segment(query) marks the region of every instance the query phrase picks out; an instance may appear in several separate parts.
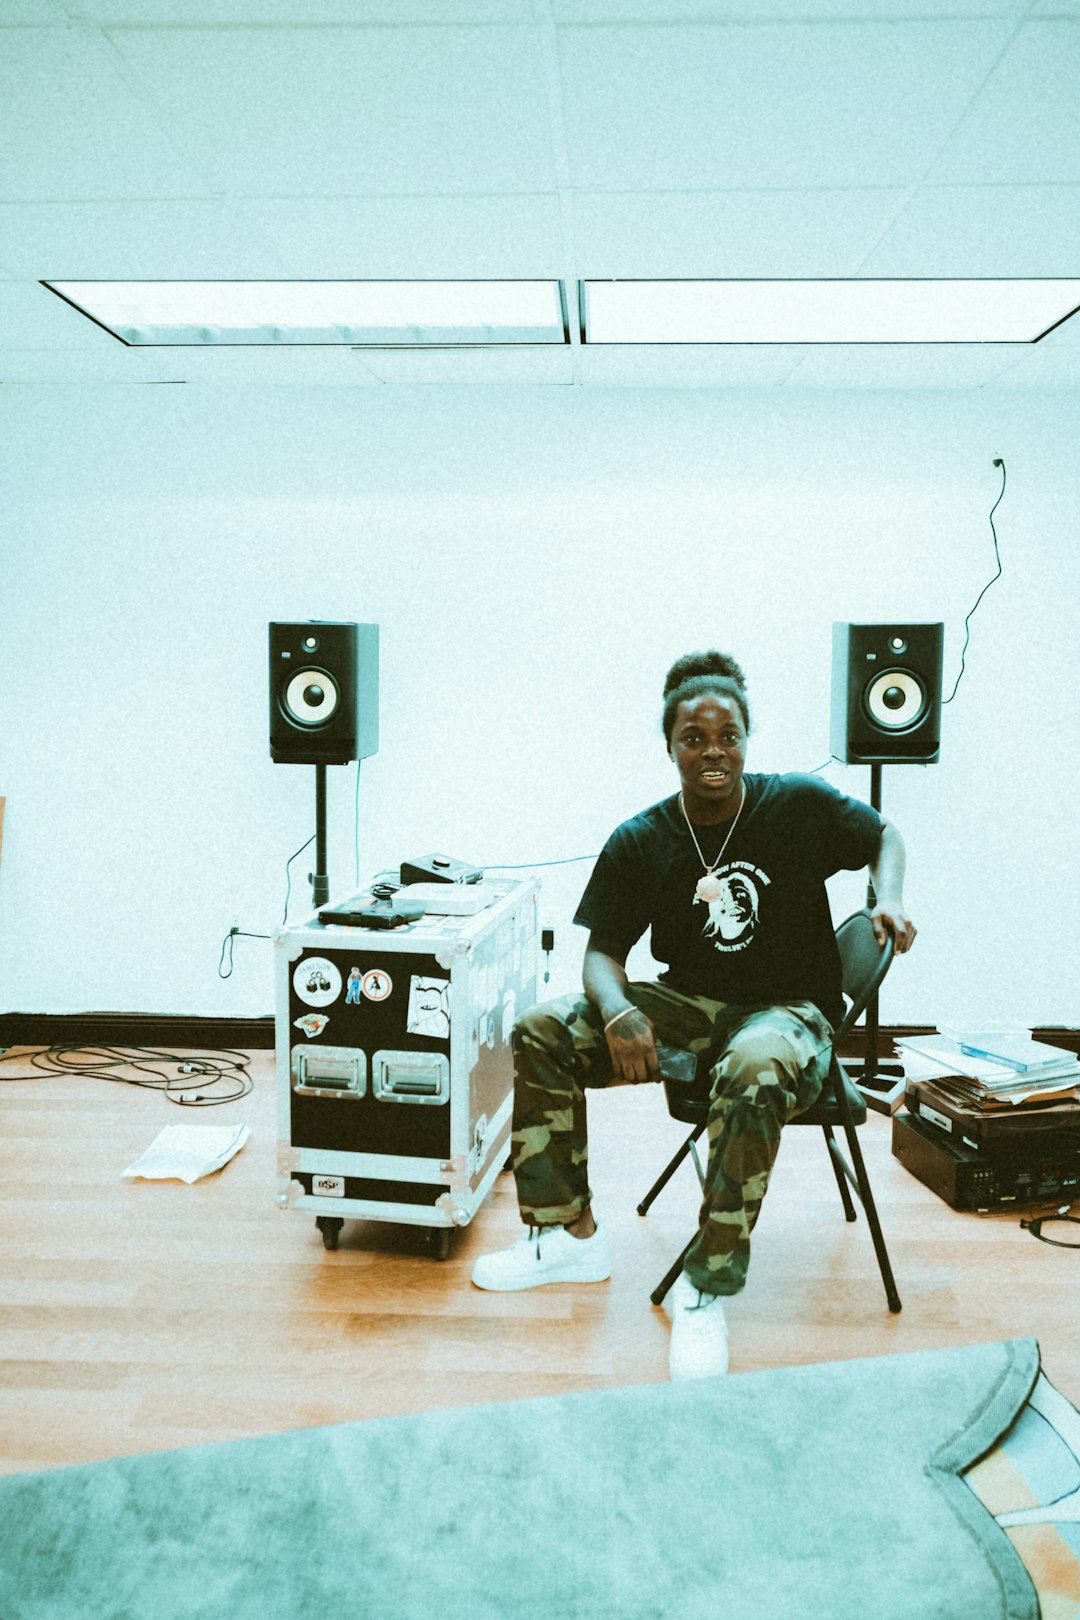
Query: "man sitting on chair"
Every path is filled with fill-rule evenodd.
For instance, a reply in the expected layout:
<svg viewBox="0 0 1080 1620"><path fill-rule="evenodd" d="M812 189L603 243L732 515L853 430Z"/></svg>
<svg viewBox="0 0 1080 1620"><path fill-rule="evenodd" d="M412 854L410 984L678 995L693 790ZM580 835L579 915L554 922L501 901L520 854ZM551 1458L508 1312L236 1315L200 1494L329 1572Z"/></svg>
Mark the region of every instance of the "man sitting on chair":
<svg viewBox="0 0 1080 1620"><path fill-rule="evenodd" d="M813 1105L830 1070L832 1030L842 1017L841 968L824 882L835 871L869 866L877 903L871 918L880 943L891 932L897 953L908 951L917 933L903 907L904 844L893 823L810 774L743 774L750 719L743 671L729 655L713 651L679 658L664 681L663 731L682 790L617 827L598 859L574 919L591 931L583 968L585 998L566 996L528 1009L513 1029L515 1096L511 1161L526 1234L510 1248L478 1259L471 1280L483 1290L518 1290L549 1283L605 1281L612 1269L607 1232L593 1215L587 1169L586 1088L659 1079L657 1041L712 1058L707 1171L698 1233L672 1291L671 1377L701 1376L728 1370L727 1332L722 1300L745 1285L751 1239L785 1122ZM649 928L651 955L666 966L658 981L630 982L625 969L627 954Z"/></svg>

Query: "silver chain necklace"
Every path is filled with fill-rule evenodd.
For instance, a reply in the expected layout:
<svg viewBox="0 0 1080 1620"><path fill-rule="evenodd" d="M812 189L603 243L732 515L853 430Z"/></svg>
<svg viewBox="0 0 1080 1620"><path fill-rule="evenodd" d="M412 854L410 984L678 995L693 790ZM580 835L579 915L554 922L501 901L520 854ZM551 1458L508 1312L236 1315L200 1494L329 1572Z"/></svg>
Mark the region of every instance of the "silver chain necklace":
<svg viewBox="0 0 1080 1620"><path fill-rule="evenodd" d="M695 891L695 899L707 903L720 898L722 891L721 881L714 875L718 867L739 820L746 799L745 782L740 782L741 794L739 807L717 856L711 864L706 861L686 809L682 793L679 794L679 804L698 855L705 869L705 875L698 881Z"/></svg>

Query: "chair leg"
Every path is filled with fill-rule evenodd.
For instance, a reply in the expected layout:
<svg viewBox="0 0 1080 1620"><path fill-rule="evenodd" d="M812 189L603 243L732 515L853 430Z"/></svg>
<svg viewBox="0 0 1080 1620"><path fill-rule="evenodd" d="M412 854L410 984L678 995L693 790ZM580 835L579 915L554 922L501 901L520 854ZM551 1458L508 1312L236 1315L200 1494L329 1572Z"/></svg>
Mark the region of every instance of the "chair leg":
<svg viewBox="0 0 1080 1620"><path fill-rule="evenodd" d="M660 1305L682 1270L684 1259L695 1239L691 1238L656 1288L652 1292L650 1297L653 1304Z"/></svg>
<svg viewBox="0 0 1080 1620"><path fill-rule="evenodd" d="M823 1132L826 1142L830 1162L837 1182L847 1221L853 1222L858 1218L851 1196L847 1179L837 1159L838 1150L831 1126L822 1126Z"/></svg>
<svg viewBox="0 0 1080 1620"><path fill-rule="evenodd" d="M890 1311L897 1314L902 1308L885 1244L858 1140L856 1126L852 1123L844 1126L861 1200L869 1226Z"/></svg>
<svg viewBox="0 0 1080 1620"><path fill-rule="evenodd" d="M644 1216L654 1200L689 1154L691 1145L705 1127L702 1125L692 1132L675 1154L660 1176L637 1207L637 1214Z"/></svg>
<svg viewBox="0 0 1080 1620"><path fill-rule="evenodd" d="M853 1174L859 1197L866 1215L890 1311L898 1314L902 1307L885 1244L847 1095L844 1088L841 1068L838 1060L834 1057L832 1074L835 1096L843 1124L843 1128L850 1155Z"/></svg>

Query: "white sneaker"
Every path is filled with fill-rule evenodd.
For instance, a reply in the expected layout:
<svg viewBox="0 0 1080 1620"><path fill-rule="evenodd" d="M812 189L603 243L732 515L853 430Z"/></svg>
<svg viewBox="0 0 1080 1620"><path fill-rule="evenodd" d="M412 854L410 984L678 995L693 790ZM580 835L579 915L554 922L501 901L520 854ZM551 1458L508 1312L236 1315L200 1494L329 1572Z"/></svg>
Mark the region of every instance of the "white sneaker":
<svg viewBox="0 0 1080 1620"><path fill-rule="evenodd" d="M672 1380L724 1375L729 1365L727 1328L723 1297L700 1292L684 1272L679 1275L669 1295L672 1320L672 1330L669 1351L669 1375Z"/></svg>
<svg viewBox="0 0 1080 1620"><path fill-rule="evenodd" d="M471 1280L478 1288L494 1291L515 1291L560 1282L598 1282L608 1279L611 1273L611 1255L606 1231L598 1222L596 1232L587 1239L574 1238L563 1226L529 1229L511 1248L480 1257L475 1264Z"/></svg>

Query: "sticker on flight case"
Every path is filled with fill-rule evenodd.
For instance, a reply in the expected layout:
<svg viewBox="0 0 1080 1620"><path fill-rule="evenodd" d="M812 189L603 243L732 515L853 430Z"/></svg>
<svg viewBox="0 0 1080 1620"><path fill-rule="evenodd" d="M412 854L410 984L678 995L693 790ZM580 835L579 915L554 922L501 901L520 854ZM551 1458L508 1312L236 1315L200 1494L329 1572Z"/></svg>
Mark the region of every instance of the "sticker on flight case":
<svg viewBox="0 0 1080 1620"><path fill-rule="evenodd" d="M294 1027L301 1029L309 1039L316 1037L327 1027L329 1020L326 1015L317 1013L308 1013L294 1020Z"/></svg>
<svg viewBox="0 0 1080 1620"><path fill-rule="evenodd" d="M307 1005L313 1007L325 1007L337 999L341 992L342 984L341 973L335 964L325 957L314 956L303 959L293 972L293 988L298 998Z"/></svg>
<svg viewBox="0 0 1080 1620"><path fill-rule="evenodd" d="M448 1038L450 1031L450 1015L449 1002L450 980L416 975L411 977L407 1024L407 1033L427 1036L438 1039Z"/></svg>
<svg viewBox="0 0 1080 1620"><path fill-rule="evenodd" d="M346 1004L359 1004L361 999L361 982L362 972L360 968L354 965L350 968L346 988Z"/></svg>
<svg viewBox="0 0 1080 1620"><path fill-rule="evenodd" d="M369 969L363 976L361 980L361 989L364 996L371 1001L380 1002L388 998L393 988L392 980L388 973L381 969Z"/></svg>

